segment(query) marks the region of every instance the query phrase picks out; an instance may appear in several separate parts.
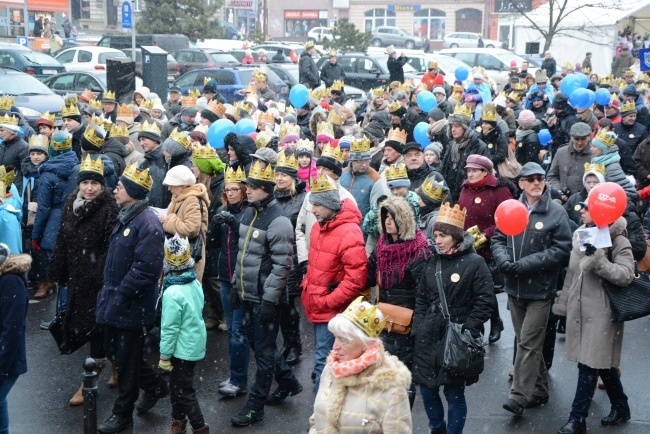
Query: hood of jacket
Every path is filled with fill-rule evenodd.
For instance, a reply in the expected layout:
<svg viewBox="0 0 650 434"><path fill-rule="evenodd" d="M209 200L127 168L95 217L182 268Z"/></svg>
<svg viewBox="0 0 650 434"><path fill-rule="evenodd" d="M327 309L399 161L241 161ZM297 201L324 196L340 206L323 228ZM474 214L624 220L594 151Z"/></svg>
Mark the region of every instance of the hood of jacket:
<svg viewBox="0 0 650 434"><path fill-rule="evenodd" d="M251 161L250 154L256 153L256 147L255 142L251 136L247 135L237 134L237 140L228 140L228 146L230 146L234 149L237 156L237 161L240 166L244 169L244 167L249 165Z"/></svg>
<svg viewBox="0 0 650 434"><path fill-rule="evenodd" d="M32 257L28 254L15 254L8 257L6 261L0 266L0 276L7 274L16 274L20 275L26 273L30 269L32 262Z"/></svg>
<svg viewBox="0 0 650 434"><path fill-rule="evenodd" d="M209 200L207 192L207 188L202 184L199 183L194 185L190 186L186 189L173 200L177 203L180 202L188 198L193 196L198 198L203 201L207 204L209 204Z"/></svg>
<svg viewBox="0 0 650 434"><path fill-rule="evenodd" d="M103 148L103 152L112 152L122 157L123 158L129 155L128 151L124 145L116 139L110 138L104 142Z"/></svg>
<svg viewBox="0 0 650 434"><path fill-rule="evenodd" d="M405 241L413 240L416 235L416 223L415 214L412 206L404 199L392 197L386 200L381 204L379 213L380 217L379 232L383 235L385 230L383 222L382 214L384 210L390 213L397 226L398 234L400 240Z"/></svg>
<svg viewBox="0 0 650 434"><path fill-rule="evenodd" d="M30 157L28 155L21 163L21 167L22 173L24 177L29 177L36 176L38 173L40 166L45 163L47 159L39 166L35 166L31 161Z"/></svg>
<svg viewBox="0 0 650 434"><path fill-rule="evenodd" d="M356 225L360 225L362 220L361 214L357 206L349 199L343 199L341 202L341 209L337 215L333 219L321 224L322 226L321 232L334 230L337 227L347 223L352 223Z"/></svg>
<svg viewBox="0 0 650 434"><path fill-rule="evenodd" d="M42 174L47 172L51 172L63 179L67 180L75 166L80 163L74 151L71 150L52 158L43 163L39 168L39 172Z"/></svg>

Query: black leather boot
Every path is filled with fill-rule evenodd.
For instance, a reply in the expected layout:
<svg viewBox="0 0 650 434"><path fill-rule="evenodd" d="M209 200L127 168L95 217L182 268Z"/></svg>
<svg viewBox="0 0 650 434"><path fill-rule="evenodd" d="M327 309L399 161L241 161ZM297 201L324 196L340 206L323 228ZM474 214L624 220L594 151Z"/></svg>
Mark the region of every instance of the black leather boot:
<svg viewBox="0 0 650 434"><path fill-rule="evenodd" d="M586 421L578 422L570 420L556 433L559 434L581 434L586 433Z"/></svg>
<svg viewBox="0 0 650 434"><path fill-rule="evenodd" d="M621 422L627 421L631 418L630 409L621 409L623 410L612 409L609 415L601 419L601 424L605 426L613 426L617 425Z"/></svg>
<svg viewBox="0 0 650 434"><path fill-rule="evenodd" d="M302 353L302 347L300 341L296 342L291 342L288 348L287 353L285 357L287 364L291 365L295 365L300 361L300 357Z"/></svg>

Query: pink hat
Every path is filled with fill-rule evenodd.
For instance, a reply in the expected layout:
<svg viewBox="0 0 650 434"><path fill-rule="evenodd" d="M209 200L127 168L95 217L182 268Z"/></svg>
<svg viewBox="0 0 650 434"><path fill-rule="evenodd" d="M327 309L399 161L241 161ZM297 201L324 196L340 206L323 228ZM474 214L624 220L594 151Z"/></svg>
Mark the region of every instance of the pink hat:
<svg viewBox="0 0 650 434"><path fill-rule="evenodd" d="M492 161L488 158L484 156L476 154L473 154L468 156L466 163L465 168L470 168L486 170L489 174L492 172L494 166Z"/></svg>
<svg viewBox="0 0 650 434"><path fill-rule="evenodd" d="M516 60L511 60L510 65L511 68L515 68L517 65L517 64Z"/></svg>
<svg viewBox="0 0 650 434"><path fill-rule="evenodd" d="M519 115L518 119L517 120L519 125L523 128L529 128L535 125L536 118L534 114L531 110L522 110Z"/></svg>

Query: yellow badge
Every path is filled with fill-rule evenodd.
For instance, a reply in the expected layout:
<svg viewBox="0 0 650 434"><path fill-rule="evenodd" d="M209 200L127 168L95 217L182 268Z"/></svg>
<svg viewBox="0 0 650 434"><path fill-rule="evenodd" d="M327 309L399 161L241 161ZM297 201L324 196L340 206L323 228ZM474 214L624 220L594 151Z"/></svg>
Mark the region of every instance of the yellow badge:
<svg viewBox="0 0 650 434"><path fill-rule="evenodd" d="M518 145L520 148L523 147L523 143L521 142L519 143L518 144Z"/></svg>
<svg viewBox="0 0 650 434"><path fill-rule="evenodd" d="M488 144L488 148L491 149L493 148L493 144Z"/></svg>
<svg viewBox="0 0 650 434"><path fill-rule="evenodd" d="M455 283L459 282L460 278L460 275L456 273L455 273L451 275L451 281Z"/></svg>
<svg viewBox="0 0 650 434"><path fill-rule="evenodd" d="M254 239L255 238L258 238L259 236L259 231L257 230L255 230L252 235Z"/></svg>
<svg viewBox="0 0 650 434"><path fill-rule="evenodd" d="M630 133L629 138L635 138L635 135L633 134L631 134Z"/></svg>
<svg viewBox="0 0 650 434"><path fill-rule="evenodd" d="M580 207L582 206L578 204L574 206L574 210L576 211L580 211L582 207Z"/></svg>
<svg viewBox="0 0 650 434"><path fill-rule="evenodd" d="M126 238L128 236L130 232L130 228L126 228L123 234Z"/></svg>
<svg viewBox="0 0 650 434"><path fill-rule="evenodd" d="M475 199L475 203L478 204L479 204L483 201L482 200L480 197L476 197Z"/></svg>
<svg viewBox="0 0 650 434"><path fill-rule="evenodd" d="M544 227L544 224L541 222L537 222L535 225L535 229L540 230Z"/></svg>

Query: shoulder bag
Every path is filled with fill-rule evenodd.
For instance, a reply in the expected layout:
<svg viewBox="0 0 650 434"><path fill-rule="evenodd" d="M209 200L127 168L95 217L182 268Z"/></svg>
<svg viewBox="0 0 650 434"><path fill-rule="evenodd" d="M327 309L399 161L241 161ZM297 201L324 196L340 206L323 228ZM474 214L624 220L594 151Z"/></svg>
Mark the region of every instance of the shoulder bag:
<svg viewBox="0 0 650 434"><path fill-rule="evenodd" d="M516 178L519 174L522 168L522 166L517 160L513 151L509 145L507 151L507 157L505 161L497 165L497 170L500 176L505 178L512 179Z"/></svg>
<svg viewBox="0 0 650 434"><path fill-rule="evenodd" d="M384 330L390 333L394 333L406 335L409 335L411 331L414 311L411 309L387 303L380 302L381 279L378 276L377 301L377 307L382 313L387 320L384 326ZM381 275L379 271L377 275Z"/></svg>
<svg viewBox="0 0 650 434"><path fill-rule="evenodd" d="M621 287L603 279L603 288L610 301L610 305L612 316L611 323L619 323L645 317L650 315L650 276L646 272L641 273L637 270L635 264L635 274L632 283L626 287ZM612 252L610 247L608 254L608 258L612 263Z"/></svg>
<svg viewBox="0 0 650 434"><path fill-rule="evenodd" d="M482 334L477 338L472 337L468 329L464 329L464 325L451 322L442 280L441 266L441 262L438 258L436 265L436 278L439 294L441 311L447 322L446 334L444 344L444 348L442 366L448 373L454 376L467 377L474 377L479 375L484 370L484 360L485 352Z"/></svg>
<svg viewBox="0 0 650 434"><path fill-rule="evenodd" d="M63 326L65 314L65 309L61 307L61 289L60 286L57 290L57 305L55 317L48 329L56 343L59 350L62 355L68 355L73 353L83 346L89 341L91 334L95 332L97 325L93 326L91 330L86 332L75 330L66 330Z"/></svg>

